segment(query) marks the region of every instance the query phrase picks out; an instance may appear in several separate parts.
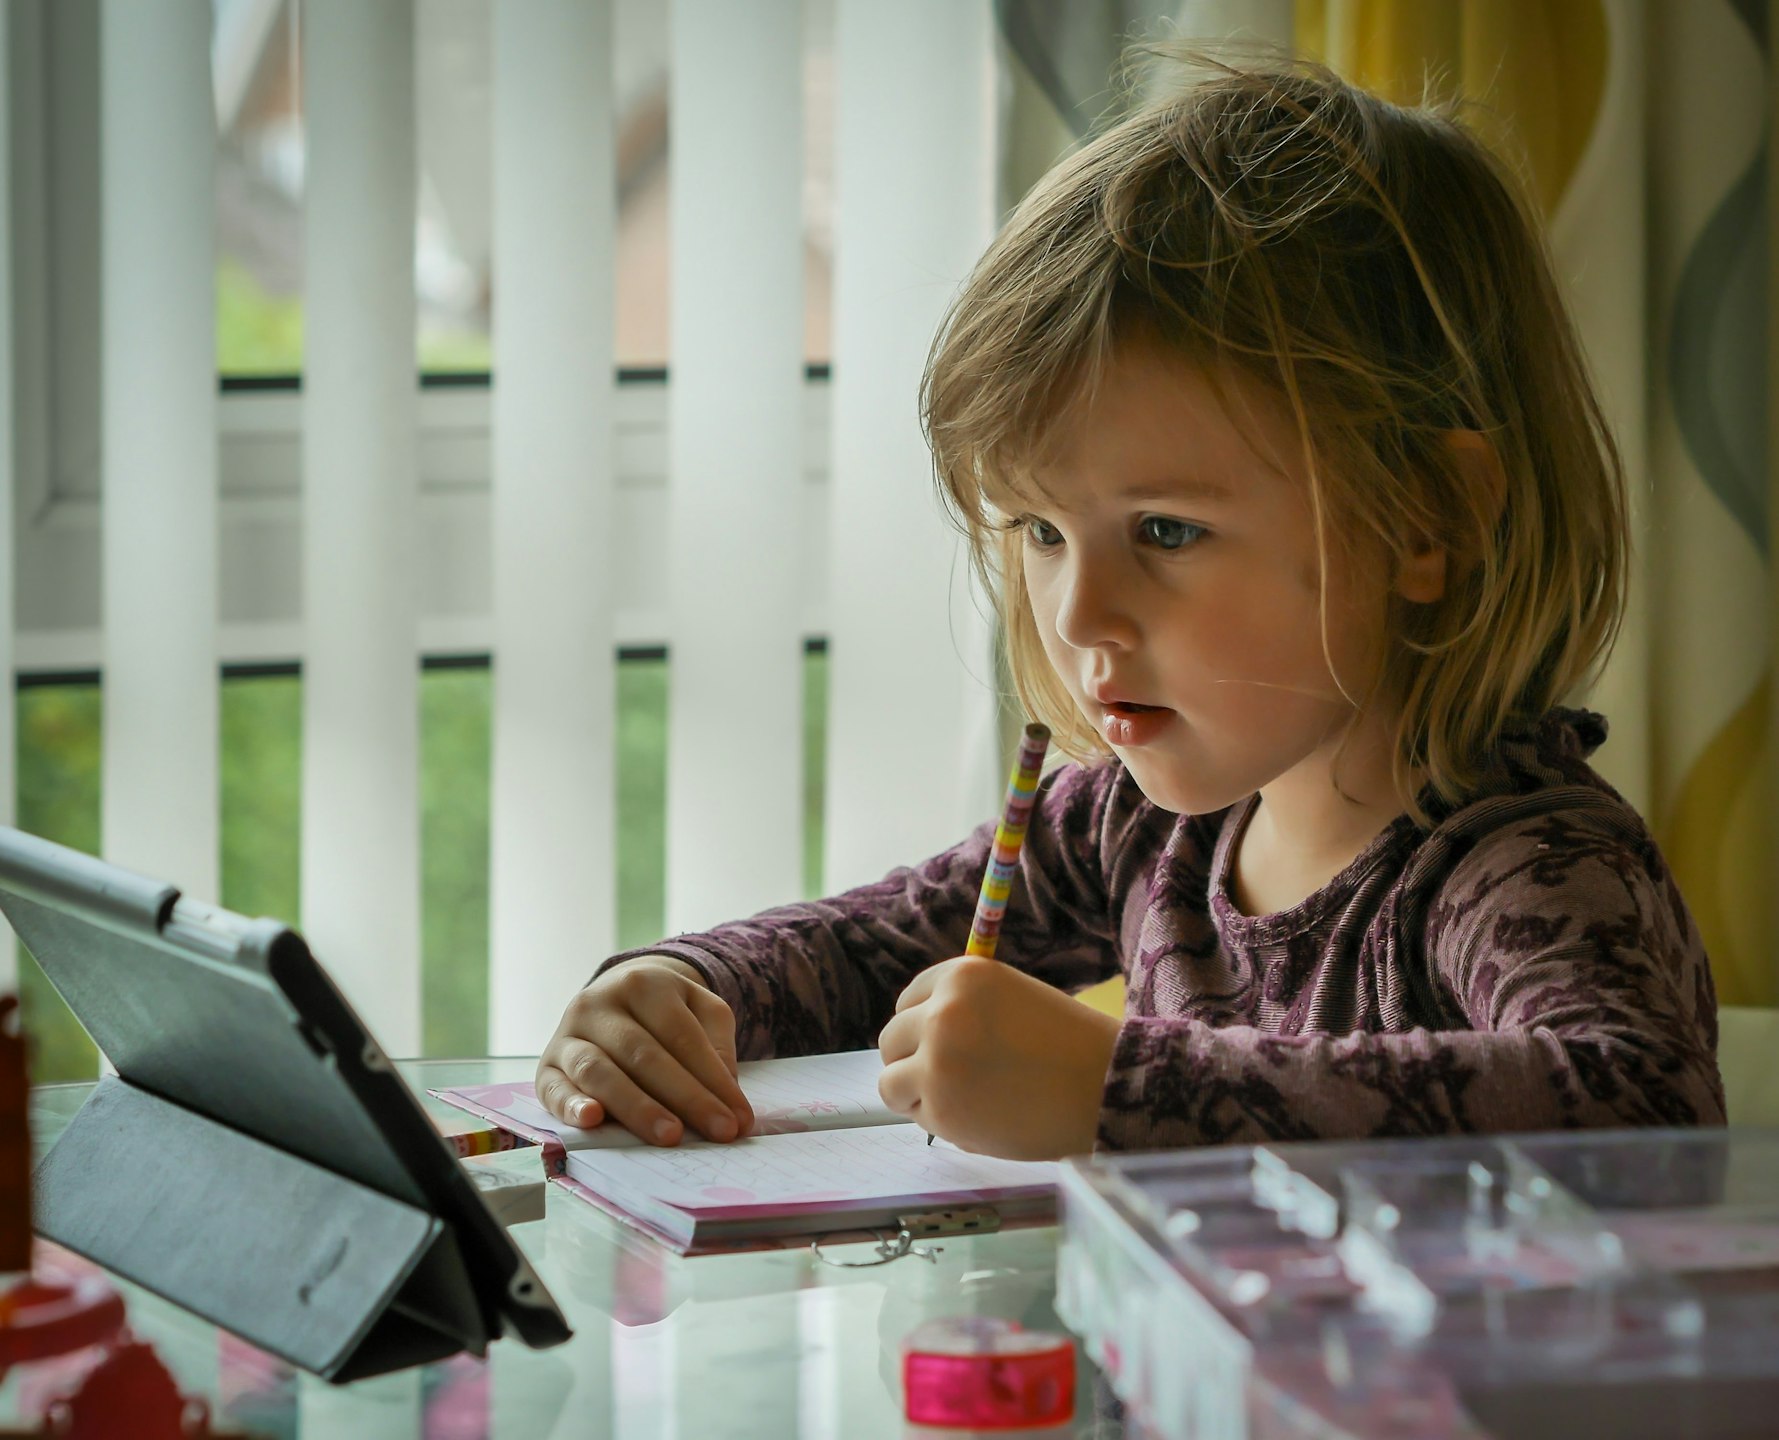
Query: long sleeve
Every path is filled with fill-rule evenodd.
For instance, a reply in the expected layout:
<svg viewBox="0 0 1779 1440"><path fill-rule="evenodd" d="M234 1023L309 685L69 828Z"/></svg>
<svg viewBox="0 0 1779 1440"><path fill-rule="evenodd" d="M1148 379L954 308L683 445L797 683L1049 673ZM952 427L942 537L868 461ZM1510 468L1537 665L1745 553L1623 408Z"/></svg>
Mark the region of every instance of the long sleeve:
<svg viewBox="0 0 1779 1440"><path fill-rule="evenodd" d="M1625 818L1559 811L1494 832L1446 875L1414 936L1421 955L1404 959L1430 977L1441 1024L1397 1031L1273 1034L1248 1025L1217 1027L1196 1019L1132 1017L1121 1030L1104 1097L1098 1143L1108 1150L1233 1142L1615 1126L1717 1124L1725 1118L1715 1057L1715 997L1702 945L1658 850L1627 810Z"/></svg>
<svg viewBox="0 0 1779 1440"><path fill-rule="evenodd" d="M702 934L684 935L609 959L601 969L644 953L674 956L695 965L736 1014L740 1059L869 1047L892 1014L897 996L919 970L963 953L994 833L989 822L958 845L920 864L894 871L881 881L821 900L782 906ZM1132 830L1163 828L1173 819L1147 805L1122 767L1063 765L1040 782L997 951L998 957L1062 988L1082 986L1117 973L1115 921L1108 898L1124 857L1154 853L1155 845L1133 844Z"/></svg>

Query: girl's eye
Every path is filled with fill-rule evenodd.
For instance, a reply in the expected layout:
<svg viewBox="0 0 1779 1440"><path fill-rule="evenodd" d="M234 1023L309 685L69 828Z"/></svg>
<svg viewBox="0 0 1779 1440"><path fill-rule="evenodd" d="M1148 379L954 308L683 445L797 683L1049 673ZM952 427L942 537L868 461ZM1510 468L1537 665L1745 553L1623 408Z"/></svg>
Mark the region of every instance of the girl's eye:
<svg viewBox="0 0 1779 1440"><path fill-rule="evenodd" d="M1021 522L1029 542L1042 549L1052 548L1062 543L1062 537L1059 531L1048 522L1039 517L1027 515Z"/></svg>
<svg viewBox="0 0 1779 1440"><path fill-rule="evenodd" d="M1147 516L1140 523L1140 530L1143 538L1160 549L1170 551L1185 548L1201 538L1205 532L1204 527L1188 522L1161 516Z"/></svg>

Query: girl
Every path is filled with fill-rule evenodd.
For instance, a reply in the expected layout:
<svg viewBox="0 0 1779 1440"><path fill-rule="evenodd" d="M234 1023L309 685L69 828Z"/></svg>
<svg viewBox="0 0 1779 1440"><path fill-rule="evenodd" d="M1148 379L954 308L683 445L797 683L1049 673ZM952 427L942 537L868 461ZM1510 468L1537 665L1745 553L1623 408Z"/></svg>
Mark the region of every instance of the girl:
<svg viewBox="0 0 1779 1440"><path fill-rule="evenodd" d="M961 957L993 827L881 883L612 958L570 1005L537 1070L538 1095L558 1116L583 1126L611 1117L649 1140L731 1139L751 1123L735 1060L879 1044L888 1104L963 1148L1025 1159L1114 1148L1578 1126L1721 1123L1714 990L1699 936L1644 822L1586 763L1607 732L1600 716L1559 706L1610 650L1623 605L1628 542L1621 469L1525 201L1484 146L1447 116L1392 106L1315 67L1216 71L1182 95L1147 107L1062 162L1025 201L967 282L934 346L922 409L943 490L998 598L1020 697L1074 759L1042 782L999 946L1004 963ZM1076 1003L1066 992L1121 972L1128 984L1121 1022Z"/></svg>

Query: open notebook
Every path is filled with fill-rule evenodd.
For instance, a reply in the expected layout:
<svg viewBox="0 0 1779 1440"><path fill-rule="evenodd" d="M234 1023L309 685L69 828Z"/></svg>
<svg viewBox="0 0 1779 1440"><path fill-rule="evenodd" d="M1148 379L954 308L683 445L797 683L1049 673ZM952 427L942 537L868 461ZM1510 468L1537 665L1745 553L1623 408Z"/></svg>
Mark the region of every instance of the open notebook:
<svg viewBox="0 0 1779 1440"><path fill-rule="evenodd" d="M928 1147L925 1132L887 1109L876 1091L883 1061L876 1050L741 1063L738 1078L756 1113L750 1135L725 1145L689 1136L674 1148L649 1147L613 1123L588 1130L567 1126L540 1105L529 1083L434 1091L438 1097L544 1147L544 1166L551 1177L600 1208L684 1251L720 1249L757 1241L784 1241L852 1231L891 1229L908 1213L964 1206L991 1206L1004 1223L1053 1216L1056 1165L973 1156L942 1141Z"/></svg>

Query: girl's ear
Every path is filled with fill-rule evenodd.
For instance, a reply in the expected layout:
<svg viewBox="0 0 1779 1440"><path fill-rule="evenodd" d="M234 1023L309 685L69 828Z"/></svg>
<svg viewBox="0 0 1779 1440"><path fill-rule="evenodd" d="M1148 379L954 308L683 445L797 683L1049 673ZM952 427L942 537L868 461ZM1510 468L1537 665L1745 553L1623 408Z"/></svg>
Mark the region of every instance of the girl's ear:
<svg viewBox="0 0 1779 1440"><path fill-rule="evenodd" d="M1507 487L1504 469L1498 452L1492 441L1481 431L1459 429L1445 432L1445 442L1467 491L1478 496L1486 509L1491 529L1499 519L1505 505Z"/></svg>
<svg viewBox="0 0 1779 1440"><path fill-rule="evenodd" d="M1491 516L1498 518L1505 502L1505 474L1494 445L1483 433L1471 430L1453 430L1445 433L1445 441L1466 490L1481 497ZM1395 587L1398 594L1413 603L1433 603L1444 596L1447 580L1448 556L1446 548L1435 543L1430 536L1421 536L1398 569Z"/></svg>

